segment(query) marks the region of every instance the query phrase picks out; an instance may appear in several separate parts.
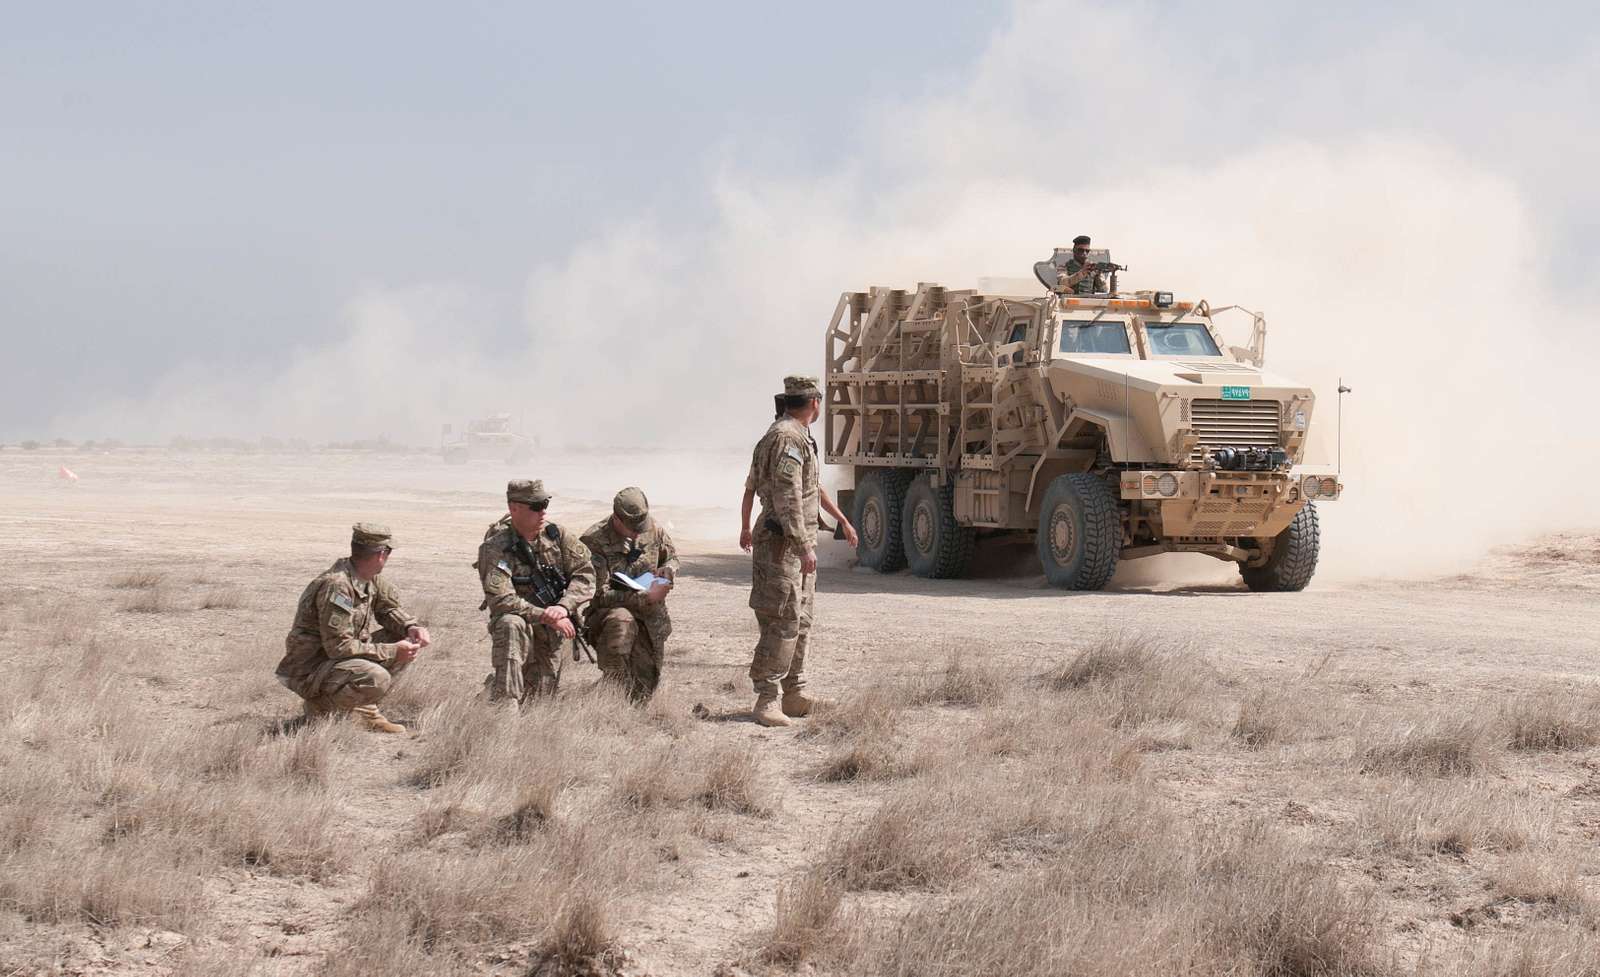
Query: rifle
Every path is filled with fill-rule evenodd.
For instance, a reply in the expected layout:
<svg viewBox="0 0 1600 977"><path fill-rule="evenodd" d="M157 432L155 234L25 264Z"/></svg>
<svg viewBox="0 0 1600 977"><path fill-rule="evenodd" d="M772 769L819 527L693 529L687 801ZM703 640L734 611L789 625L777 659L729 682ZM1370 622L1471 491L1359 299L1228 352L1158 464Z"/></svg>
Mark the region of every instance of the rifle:
<svg viewBox="0 0 1600 977"><path fill-rule="evenodd" d="M512 582L517 585L530 586L532 593L532 603L542 608L558 605L570 581L569 577L552 564L538 558L526 541L518 536L514 543L518 556L533 569L531 575L524 577L512 576ZM580 661L580 650L592 664L597 658L582 632L579 619L573 617L574 637L573 657L574 663Z"/></svg>

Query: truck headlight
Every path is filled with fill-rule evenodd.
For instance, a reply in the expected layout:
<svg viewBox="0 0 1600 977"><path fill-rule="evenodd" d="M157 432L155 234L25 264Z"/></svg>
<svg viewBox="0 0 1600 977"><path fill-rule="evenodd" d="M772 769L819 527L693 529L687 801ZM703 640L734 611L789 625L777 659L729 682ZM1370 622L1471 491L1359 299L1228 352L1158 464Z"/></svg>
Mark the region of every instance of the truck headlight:
<svg viewBox="0 0 1600 977"><path fill-rule="evenodd" d="M1320 489L1321 495L1330 498L1337 496L1339 492L1339 486L1336 478L1332 477L1328 477L1321 480Z"/></svg>
<svg viewBox="0 0 1600 977"><path fill-rule="evenodd" d="M1156 495L1158 490L1158 481L1155 475L1146 475L1142 481L1142 490L1144 495L1149 496Z"/></svg>
<svg viewBox="0 0 1600 977"><path fill-rule="evenodd" d="M1162 496L1170 498L1177 494L1179 487L1178 479L1172 473L1167 473L1160 476L1157 483L1157 489Z"/></svg>
<svg viewBox="0 0 1600 977"><path fill-rule="evenodd" d="M1319 497L1321 493L1321 480L1316 476L1307 475L1302 479L1302 493L1308 499L1315 499Z"/></svg>
<svg viewBox="0 0 1600 977"><path fill-rule="evenodd" d="M1174 298L1173 293L1168 291L1157 291L1153 293L1153 303L1156 308L1167 308L1172 306Z"/></svg>

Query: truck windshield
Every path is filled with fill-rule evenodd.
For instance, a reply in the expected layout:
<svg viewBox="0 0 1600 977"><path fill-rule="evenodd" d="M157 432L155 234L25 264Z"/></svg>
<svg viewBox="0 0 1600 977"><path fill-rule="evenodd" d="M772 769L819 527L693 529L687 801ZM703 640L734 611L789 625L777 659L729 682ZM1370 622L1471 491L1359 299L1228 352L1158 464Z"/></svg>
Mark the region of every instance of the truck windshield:
<svg viewBox="0 0 1600 977"><path fill-rule="evenodd" d="M1210 334L1203 325L1196 323L1170 323L1146 322L1145 327L1150 343L1150 354L1158 356L1221 356L1220 352Z"/></svg>
<svg viewBox="0 0 1600 977"><path fill-rule="evenodd" d="M1125 324L1115 321L1084 321L1062 320L1060 324L1060 351L1064 353L1095 354L1130 354L1131 350Z"/></svg>

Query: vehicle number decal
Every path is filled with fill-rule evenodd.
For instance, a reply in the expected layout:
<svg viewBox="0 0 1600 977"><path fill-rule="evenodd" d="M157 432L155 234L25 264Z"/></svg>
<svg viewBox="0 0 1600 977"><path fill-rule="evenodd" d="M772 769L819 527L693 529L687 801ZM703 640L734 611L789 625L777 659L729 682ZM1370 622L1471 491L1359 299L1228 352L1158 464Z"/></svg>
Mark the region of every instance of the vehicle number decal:
<svg viewBox="0 0 1600 977"><path fill-rule="evenodd" d="M1227 400L1251 400L1251 388L1248 386L1225 386L1222 387L1222 399Z"/></svg>

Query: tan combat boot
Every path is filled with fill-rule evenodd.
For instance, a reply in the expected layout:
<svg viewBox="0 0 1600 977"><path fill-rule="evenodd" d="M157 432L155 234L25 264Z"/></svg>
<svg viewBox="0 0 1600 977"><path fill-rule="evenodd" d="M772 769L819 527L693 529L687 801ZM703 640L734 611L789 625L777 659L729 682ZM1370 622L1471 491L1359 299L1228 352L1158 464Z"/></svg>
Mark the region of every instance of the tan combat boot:
<svg viewBox="0 0 1600 977"><path fill-rule="evenodd" d="M374 705L351 710L354 718L370 731L391 734L402 734L406 732L406 726L389 720L380 713Z"/></svg>
<svg viewBox="0 0 1600 977"><path fill-rule="evenodd" d="M768 727L785 727L791 725L789 721L779 709L776 697L763 697L757 699L751 713L751 718L760 725Z"/></svg>
<svg viewBox="0 0 1600 977"><path fill-rule="evenodd" d="M801 718L810 714L816 701L808 697L798 690L784 691L781 702L781 708L784 715L791 718Z"/></svg>

